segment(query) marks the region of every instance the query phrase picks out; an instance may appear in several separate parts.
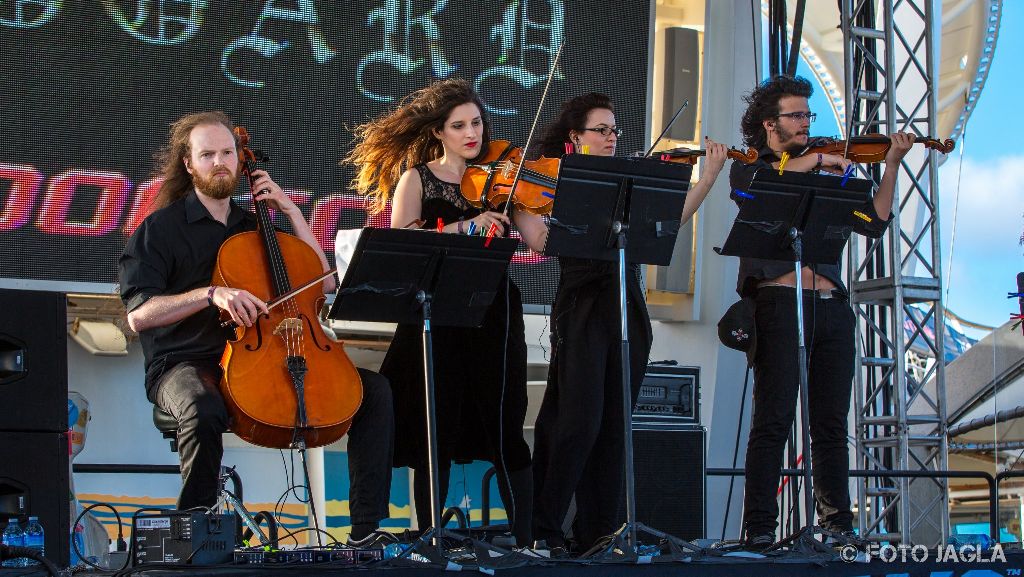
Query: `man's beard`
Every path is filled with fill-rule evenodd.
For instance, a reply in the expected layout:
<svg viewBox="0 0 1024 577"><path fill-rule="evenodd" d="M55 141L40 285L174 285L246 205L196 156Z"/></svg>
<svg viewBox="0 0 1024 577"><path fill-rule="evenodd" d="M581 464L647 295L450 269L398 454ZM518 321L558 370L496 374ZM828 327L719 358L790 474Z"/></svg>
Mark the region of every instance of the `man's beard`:
<svg viewBox="0 0 1024 577"><path fill-rule="evenodd" d="M807 145L794 140L802 131L789 132L782 128L777 126L776 131L780 143L783 143L783 149L791 155L795 155L803 152Z"/></svg>
<svg viewBox="0 0 1024 577"><path fill-rule="evenodd" d="M199 174L192 174L194 188L207 196L216 199L223 199L231 197L237 191L239 179L238 175L229 173L227 177L217 174L212 175L210 178L206 178Z"/></svg>

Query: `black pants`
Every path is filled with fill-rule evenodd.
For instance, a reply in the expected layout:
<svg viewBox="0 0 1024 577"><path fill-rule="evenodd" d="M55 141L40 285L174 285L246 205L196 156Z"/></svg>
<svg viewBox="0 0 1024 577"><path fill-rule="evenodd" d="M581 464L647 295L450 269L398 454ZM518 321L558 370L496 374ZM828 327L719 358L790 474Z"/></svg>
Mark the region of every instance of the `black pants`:
<svg viewBox="0 0 1024 577"><path fill-rule="evenodd" d="M598 302L583 315L572 309L580 303L569 304L555 321L557 333L547 387L536 423L534 461L534 538L555 546L564 543L562 525L575 492L577 506L576 537L582 549L589 548L596 540L617 530L621 522L619 503L624 487L624 444L620 322L618 299L608 298ZM651 343L649 321L631 310L629 319L632 399L635 403L644 375Z"/></svg>
<svg viewBox="0 0 1024 577"><path fill-rule="evenodd" d="M808 353L808 396L814 493L819 523L826 529L843 530L852 528L849 491L849 454L847 442L847 426L855 358L855 317L845 298L822 299L811 291L805 291L803 300L805 345ZM792 287L762 287L758 292L756 302L757 349L754 364L755 383L752 420L746 456L746 483L744 509L744 526L748 536L774 532L778 521L777 493L785 445L795 418L799 385L797 354L796 305Z"/></svg>
<svg viewBox="0 0 1024 577"><path fill-rule="evenodd" d="M155 398L158 405L179 421L178 442L183 482L177 505L179 509L215 505L218 495L218 480L223 450L221 435L228 430L228 419L224 403L217 385L221 377L221 370L217 364L205 362L183 362L173 366L161 376L156 386ZM392 468L393 428L393 415L391 391L386 379L377 373L359 368L363 389L363 401L353 420L349 433L348 456L350 479L350 507L352 524L375 524L388 516Z"/></svg>

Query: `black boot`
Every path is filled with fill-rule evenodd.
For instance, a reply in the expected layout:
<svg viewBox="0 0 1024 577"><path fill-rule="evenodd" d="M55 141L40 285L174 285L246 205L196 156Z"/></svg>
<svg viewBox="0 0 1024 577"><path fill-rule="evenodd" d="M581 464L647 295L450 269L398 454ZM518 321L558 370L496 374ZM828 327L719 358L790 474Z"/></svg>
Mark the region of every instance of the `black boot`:
<svg viewBox="0 0 1024 577"><path fill-rule="evenodd" d="M528 467L508 473L498 470L497 474L499 491L509 518L510 531L514 536L519 547L529 547L533 542L532 536L533 508L533 474L532 467Z"/></svg>

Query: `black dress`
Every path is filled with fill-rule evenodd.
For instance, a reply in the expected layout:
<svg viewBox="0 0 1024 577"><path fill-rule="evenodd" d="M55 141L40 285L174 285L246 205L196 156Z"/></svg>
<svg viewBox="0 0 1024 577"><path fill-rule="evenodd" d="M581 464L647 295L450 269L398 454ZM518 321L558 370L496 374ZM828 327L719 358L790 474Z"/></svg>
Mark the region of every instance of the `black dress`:
<svg viewBox="0 0 1024 577"><path fill-rule="evenodd" d="M529 446L522 435L527 405L526 378L526 348L521 296L515 284L506 276L480 328L432 327L439 463L445 470L449 462L490 461L500 469L516 471L531 465ZM427 470L426 426L423 375L422 326L417 325L399 325L381 368L393 388L395 413L395 438L394 465ZM480 213L460 195L459 185L442 181L425 165L416 165L423 185L421 217L429 228L435 227L439 217L446 224L475 217Z"/></svg>

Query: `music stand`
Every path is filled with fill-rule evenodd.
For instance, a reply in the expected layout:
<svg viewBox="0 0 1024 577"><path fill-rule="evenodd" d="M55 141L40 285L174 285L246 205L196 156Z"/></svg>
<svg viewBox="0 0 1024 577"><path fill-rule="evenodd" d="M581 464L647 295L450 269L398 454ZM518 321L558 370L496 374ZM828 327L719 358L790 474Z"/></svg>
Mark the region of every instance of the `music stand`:
<svg viewBox="0 0 1024 577"><path fill-rule="evenodd" d="M562 159L545 254L550 255L618 262L620 314L625 476L626 524L612 536L626 557L637 557L637 530L668 540L674 552L701 551L684 541L636 522L636 510L632 431L632 405L626 283L626 263L669 265L680 226L680 220L693 165L638 158L621 158L570 154Z"/></svg>
<svg viewBox="0 0 1024 577"><path fill-rule="evenodd" d="M815 510L813 505L811 451L808 418L809 414L806 349L804 335L801 270L804 264L832 264L838 262L858 219L857 212L871 197L872 184L869 180L849 178L844 182L839 177L761 169L756 171L747 193L751 197L744 201L723 247L715 251L723 255L794 262L796 282L794 297L796 301L797 349L801 419L801 441L805 455L803 461L805 520L804 530L813 526ZM803 241L809 239L806 247Z"/></svg>
<svg viewBox="0 0 1024 577"><path fill-rule="evenodd" d="M441 544L445 531L441 526L441 509L437 461L437 446L431 325L458 327L479 327L505 275L518 242L510 238L491 238L488 245L485 237L434 233L418 230L365 228L360 234L352 260L340 284L328 317L337 320L403 323L423 323L424 376L432 519L430 529L421 535L421 541L430 535L435 551L443 556Z"/></svg>

